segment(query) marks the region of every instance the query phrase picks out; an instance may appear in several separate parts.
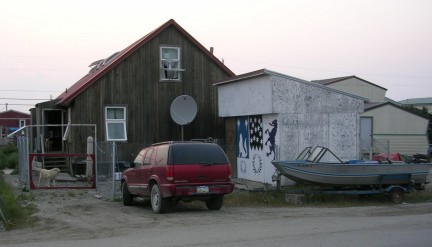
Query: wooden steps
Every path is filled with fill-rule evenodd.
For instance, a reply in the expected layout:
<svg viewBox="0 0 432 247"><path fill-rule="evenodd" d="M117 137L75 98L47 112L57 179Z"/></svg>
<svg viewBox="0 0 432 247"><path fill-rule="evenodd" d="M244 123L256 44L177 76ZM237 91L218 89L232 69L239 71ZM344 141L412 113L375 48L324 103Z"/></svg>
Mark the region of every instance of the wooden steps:
<svg viewBox="0 0 432 247"><path fill-rule="evenodd" d="M63 172L68 172L68 167L66 157L44 157L44 168L47 169L51 169L56 167L60 169L62 173Z"/></svg>

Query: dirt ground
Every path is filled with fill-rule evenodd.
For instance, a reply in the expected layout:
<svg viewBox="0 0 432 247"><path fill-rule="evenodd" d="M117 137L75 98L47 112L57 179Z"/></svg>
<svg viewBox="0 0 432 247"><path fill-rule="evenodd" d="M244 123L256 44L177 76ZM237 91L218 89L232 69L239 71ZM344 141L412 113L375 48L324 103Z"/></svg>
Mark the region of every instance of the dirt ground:
<svg viewBox="0 0 432 247"><path fill-rule="evenodd" d="M366 216L416 215L432 213L432 203L405 204L388 206L358 207L354 210L348 207L335 209L330 208L312 207L264 208L224 207L216 213L209 213L203 204L180 204L175 208L176 213L157 215L153 213L148 202L144 201L132 207L124 207L120 201L107 201L100 199L96 190L35 190L31 192L21 192L18 187L18 177L10 175L4 175L8 182L16 188L17 193L30 193L34 196L28 202L35 204L39 210L35 215L39 219L35 226L31 228L0 232L1 244L16 244L34 242L43 242L53 240L75 240L98 239L135 233L146 227L170 225L199 224L203 222L239 222L249 218L253 218L278 217L278 214L283 214L283 217L319 217L323 215L346 216L353 216L357 215Z"/></svg>

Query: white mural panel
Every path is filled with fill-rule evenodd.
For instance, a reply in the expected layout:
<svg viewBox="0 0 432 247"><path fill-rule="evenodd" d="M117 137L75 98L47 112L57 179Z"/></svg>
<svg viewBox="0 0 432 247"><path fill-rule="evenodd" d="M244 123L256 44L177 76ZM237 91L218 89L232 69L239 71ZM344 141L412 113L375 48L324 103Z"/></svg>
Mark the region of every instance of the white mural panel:
<svg viewBox="0 0 432 247"><path fill-rule="evenodd" d="M355 159L358 155L357 141L359 137L358 134L358 127L357 114L353 113L347 113L343 114L329 114L329 147L339 158L344 159Z"/></svg>
<svg viewBox="0 0 432 247"><path fill-rule="evenodd" d="M305 147L321 145L322 146L328 146L328 114L299 114L299 119L298 126L299 136L300 136L298 144L298 152L302 151ZM297 153L296 156L299 154Z"/></svg>
<svg viewBox="0 0 432 247"><path fill-rule="evenodd" d="M296 158L298 153L299 133L299 125L298 127L299 115L297 114L280 114L280 126L279 130L280 134L280 153L279 158L282 160L292 159Z"/></svg>

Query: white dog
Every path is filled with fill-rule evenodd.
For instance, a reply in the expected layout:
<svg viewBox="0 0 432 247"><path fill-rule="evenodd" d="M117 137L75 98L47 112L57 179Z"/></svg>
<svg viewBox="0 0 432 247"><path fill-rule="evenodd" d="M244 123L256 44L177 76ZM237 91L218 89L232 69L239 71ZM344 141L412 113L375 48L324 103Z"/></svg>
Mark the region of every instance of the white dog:
<svg viewBox="0 0 432 247"><path fill-rule="evenodd" d="M38 187L40 184L41 180L46 180L47 184L47 186L51 186L51 182L55 187L55 180L57 176L60 172L60 169L58 168L54 168L49 170L47 169L40 169L39 174Z"/></svg>

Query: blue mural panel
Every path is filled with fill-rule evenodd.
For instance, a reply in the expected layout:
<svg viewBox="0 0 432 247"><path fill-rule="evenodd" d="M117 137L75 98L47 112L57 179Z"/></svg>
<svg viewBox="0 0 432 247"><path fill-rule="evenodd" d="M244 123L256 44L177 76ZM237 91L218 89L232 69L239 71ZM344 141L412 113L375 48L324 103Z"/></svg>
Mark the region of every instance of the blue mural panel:
<svg viewBox="0 0 432 247"><path fill-rule="evenodd" d="M272 159L273 160L277 159L276 158L276 137L278 126L278 124L277 119L275 119L269 123L267 127L270 127L265 130L265 134L269 135L268 136L265 142L265 146L268 146L269 148L269 152L266 152L266 156L269 157L273 154Z"/></svg>
<svg viewBox="0 0 432 247"><path fill-rule="evenodd" d="M236 138L237 140L237 157L242 158L249 158L249 121L248 117L238 117L237 120Z"/></svg>

